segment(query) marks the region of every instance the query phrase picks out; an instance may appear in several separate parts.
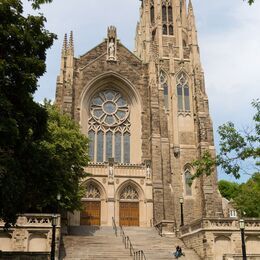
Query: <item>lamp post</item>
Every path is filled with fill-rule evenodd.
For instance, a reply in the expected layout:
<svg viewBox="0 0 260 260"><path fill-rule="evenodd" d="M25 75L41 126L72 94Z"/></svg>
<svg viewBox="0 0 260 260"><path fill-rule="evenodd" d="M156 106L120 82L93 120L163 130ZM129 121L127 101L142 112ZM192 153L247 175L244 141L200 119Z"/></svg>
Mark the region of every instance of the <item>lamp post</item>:
<svg viewBox="0 0 260 260"><path fill-rule="evenodd" d="M179 198L181 213L181 222L180 226L183 226L184 224L184 220L183 209L183 205L184 201L183 197L181 197Z"/></svg>
<svg viewBox="0 0 260 260"><path fill-rule="evenodd" d="M243 260L247 260L246 251L245 240L245 236L244 232L245 228L245 222L242 218L241 220L240 218L239 223L241 233L242 249Z"/></svg>
<svg viewBox="0 0 260 260"><path fill-rule="evenodd" d="M55 260L55 248L56 232L56 228L58 219L57 215L54 214L52 217L52 234L51 249L51 260Z"/></svg>

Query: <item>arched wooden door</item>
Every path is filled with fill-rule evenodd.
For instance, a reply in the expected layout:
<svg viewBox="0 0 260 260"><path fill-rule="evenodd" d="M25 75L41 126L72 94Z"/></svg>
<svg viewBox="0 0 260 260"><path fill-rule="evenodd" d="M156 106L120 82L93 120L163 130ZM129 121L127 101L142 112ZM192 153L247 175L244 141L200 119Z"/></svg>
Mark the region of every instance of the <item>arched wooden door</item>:
<svg viewBox="0 0 260 260"><path fill-rule="evenodd" d="M101 195L99 190L97 186L96 185L91 183L92 184L87 185L86 190L86 201L81 202L83 203L83 208L80 215L80 225L100 225L101 213Z"/></svg>
<svg viewBox="0 0 260 260"><path fill-rule="evenodd" d="M128 185L122 192L120 196L119 209L119 224L122 226L139 226L139 197L137 192L133 186L132 185Z"/></svg>

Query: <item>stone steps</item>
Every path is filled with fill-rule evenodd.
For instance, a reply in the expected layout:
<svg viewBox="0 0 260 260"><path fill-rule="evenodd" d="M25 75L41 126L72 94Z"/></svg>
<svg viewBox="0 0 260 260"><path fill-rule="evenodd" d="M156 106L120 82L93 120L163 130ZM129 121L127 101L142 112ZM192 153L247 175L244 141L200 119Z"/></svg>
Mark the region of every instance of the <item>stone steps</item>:
<svg viewBox="0 0 260 260"><path fill-rule="evenodd" d="M60 259L69 260L95 260L104 259L106 260L133 259L129 253L129 249L125 249L119 230L118 231L118 236L116 237L112 227L92 227L81 226L70 228L68 236L63 236L61 246L61 252ZM143 250L147 260L171 260L176 258L172 254L177 245L181 246L185 255L179 259L182 260L201 260L194 251L185 247L181 240L175 237L160 237L155 228L124 227L124 232L130 239L135 250Z"/></svg>
<svg viewBox="0 0 260 260"><path fill-rule="evenodd" d="M199 256L191 249L186 248L182 241L176 237L161 237L155 228L133 228L125 227L124 229L125 235L129 236L133 246L136 249L142 249L144 252L147 260L171 260L176 258L173 255L173 251L175 251L176 246L179 245L182 249L186 256L183 256L179 259L186 260L200 260Z"/></svg>

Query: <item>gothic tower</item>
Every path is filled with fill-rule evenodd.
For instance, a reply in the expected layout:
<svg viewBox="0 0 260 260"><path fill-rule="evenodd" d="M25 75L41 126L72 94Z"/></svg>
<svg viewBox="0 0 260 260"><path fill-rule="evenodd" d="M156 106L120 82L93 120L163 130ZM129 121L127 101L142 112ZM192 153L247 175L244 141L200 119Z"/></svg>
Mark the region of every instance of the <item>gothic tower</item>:
<svg viewBox="0 0 260 260"><path fill-rule="evenodd" d="M178 223L179 209L179 197L183 196L184 200L185 221L189 222L200 217L222 216L221 200L217 188L217 177L215 172L209 177L202 177L189 186L190 178L193 173L190 163L201 155L207 148L215 156L212 124L209 114L208 99L205 89L203 70L201 66L195 19L192 4L190 0L187 9L186 0L143 0L140 9L140 20L137 25L136 36L136 48L135 53L142 61L148 65L151 118L151 149L153 176L154 216L157 221L163 219L175 219Z"/></svg>
<svg viewBox="0 0 260 260"><path fill-rule="evenodd" d="M193 8L190 1L187 9L186 0L143 0L140 9L140 20L137 26L135 55L131 52L118 40L116 28L112 26L108 28L106 39L98 45L78 58L74 57L73 35L71 33L68 41L65 35L62 53L60 74L57 79L56 102L62 111L68 114L81 125L82 132L90 138L89 153L91 161L85 171L93 174L81 182L87 191L83 199L84 210L70 215L69 225L82 225L87 224L112 225L112 216L118 224L129 225L147 226L168 219L178 227L180 223L180 196L184 201L184 220L186 224L202 217L222 216L221 199L217 189L217 177L215 171L210 177L202 176L191 183L191 178L194 173L191 162L200 157L204 150L208 150L215 154L212 125L209 114L208 99L205 91L203 70L201 66Z"/></svg>

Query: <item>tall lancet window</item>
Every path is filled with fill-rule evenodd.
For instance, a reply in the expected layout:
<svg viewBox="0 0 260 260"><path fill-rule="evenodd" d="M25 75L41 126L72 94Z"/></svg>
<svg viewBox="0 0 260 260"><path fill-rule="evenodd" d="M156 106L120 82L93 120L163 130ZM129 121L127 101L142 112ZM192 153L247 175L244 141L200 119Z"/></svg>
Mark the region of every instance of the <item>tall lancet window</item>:
<svg viewBox="0 0 260 260"><path fill-rule="evenodd" d="M164 98L164 107L167 111L169 108L169 92L167 80L167 76L165 72L161 70L160 73L159 78L161 87L163 88Z"/></svg>
<svg viewBox="0 0 260 260"><path fill-rule="evenodd" d="M192 176L190 167L188 166L189 167L185 167L184 171L184 175L185 189L185 195L187 196L191 196L192 194Z"/></svg>
<svg viewBox="0 0 260 260"><path fill-rule="evenodd" d="M169 4L171 3L163 2L162 7L162 23L163 23L162 27L162 31L163 35L174 35L173 18L173 10L171 5Z"/></svg>
<svg viewBox="0 0 260 260"><path fill-rule="evenodd" d="M151 2L150 9L150 15L151 23L153 24L155 21L154 4L152 0Z"/></svg>
<svg viewBox="0 0 260 260"><path fill-rule="evenodd" d="M101 162L108 161L109 158L115 158L115 161L121 163L130 163L130 129L129 110L129 106L125 98L117 90L103 90L96 94L91 101L90 108L90 112L88 136L90 140L89 153L91 160L95 162Z"/></svg>
<svg viewBox="0 0 260 260"><path fill-rule="evenodd" d="M190 92L188 83L188 79L187 75L183 72L182 72L178 75L177 80L177 87L178 105L178 111L181 112L190 112Z"/></svg>

